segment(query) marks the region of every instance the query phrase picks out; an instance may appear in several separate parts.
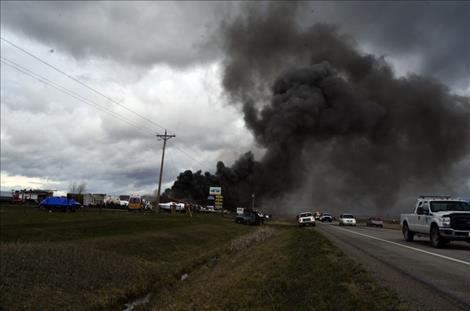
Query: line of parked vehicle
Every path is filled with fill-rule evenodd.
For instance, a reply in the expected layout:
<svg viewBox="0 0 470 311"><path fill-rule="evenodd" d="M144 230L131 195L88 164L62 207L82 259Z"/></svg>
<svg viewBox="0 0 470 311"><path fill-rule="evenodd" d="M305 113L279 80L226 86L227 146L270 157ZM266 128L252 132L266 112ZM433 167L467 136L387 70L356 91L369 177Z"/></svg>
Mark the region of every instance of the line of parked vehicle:
<svg viewBox="0 0 470 311"><path fill-rule="evenodd" d="M470 243L470 204L466 200L445 195L425 195L418 198L413 213L403 214L400 215L400 224L404 239L411 243L415 237L428 237L432 245L437 248L443 247L453 241L465 241ZM336 219L330 213L308 212L304 212L297 215L297 221L299 226L315 226L316 221L326 222L331 222ZM351 214L341 214L338 219L339 226L357 226L357 218ZM378 217L369 217L366 222L366 226L384 228L384 222L382 218Z"/></svg>
<svg viewBox="0 0 470 311"><path fill-rule="evenodd" d="M315 226L316 221L327 222L331 223L337 218L328 213L324 213L316 212L313 213L309 212L304 212L297 215L297 221L299 226ZM357 221L356 217L351 214L340 214L338 219L338 226L357 226ZM378 227L383 228L384 223L382 218L378 217L369 217L366 223L366 226L371 227Z"/></svg>

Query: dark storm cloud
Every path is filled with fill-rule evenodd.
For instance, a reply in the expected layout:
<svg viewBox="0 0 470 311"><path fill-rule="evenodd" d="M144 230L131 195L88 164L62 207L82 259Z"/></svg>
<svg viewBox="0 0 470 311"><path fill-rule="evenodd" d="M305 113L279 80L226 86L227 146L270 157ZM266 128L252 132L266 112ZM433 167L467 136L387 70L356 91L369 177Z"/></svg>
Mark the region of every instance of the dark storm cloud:
<svg viewBox="0 0 470 311"><path fill-rule="evenodd" d="M159 2L57 2L1 2L2 27L6 27L11 31L19 31L34 39L49 45L55 51L66 51L78 59L86 59L91 56L107 58L133 65L146 66L158 63L164 63L175 66L185 66L212 58L214 51L203 49L200 43L206 40L214 24L215 17L223 15L233 5L221 3L203 3L189 2L183 3Z"/></svg>
<svg viewBox="0 0 470 311"><path fill-rule="evenodd" d="M432 170L433 177L441 176L443 186L456 184L445 172L455 162L453 169L457 181L468 180L469 162L461 159L468 153L457 145L469 146L463 125L468 112L464 108L469 99L453 97L439 82L420 76L395 79L380 55L398 62L416 58L418 74L427 74L448 83L452 90L469 84L469 41L465 30L469 28L468 3L320 3L284 4L268 10L269 3L241 4L245 11L238 17L239 4L228 3L94 2L11 2L1 1L2 36L19 38L18 44L24 46L20 39L32 39L31 47L54 51L53 56L68 54L91 63L87 70L108 82L114 74L126 81L131 73L130 64L146 70L155 64L166 64L178 68L206 61L224 59L224 86L233 101L243 103L242 110L247 126L261 147L268 149L262 165L247 153L233 166L217 165L218 182L234 187L233 197L243 197L243 205L253 190L271 194L288 192L299 186L316 195L307 202L332 200L330 191L337 191L340 199L349 194L359 200L366 191L378 194L371 199L380 200L383 189L402 186L397 181L407 180L407 185L426 185L414 174L425 171L436 158L443 161ZM137 143L130 149L126 142L139 139L141 134L111 118L103 117L102 133L92 117L77 114L79 109L62 110L39 95L50 93L46 90L27 92L20 80L21 89L11 88L2 81L2 103L10 126L2 126L2 133L13 139L2 142L2 171L29 176L55 176L62 180L89 180L90 190L111 191L108 186L111 182L119 189L129 189L129 185L155 185L151 177L158 173L159 144L151 139ZM238 116L225 110L226 119L220 114L215 118L209 107L201 108L199 103L177 109L176 101L189 102L187 98L170 101L175 94L189 92L194 99L201 88L195 91L178 81L166 101L175 106L159 107L150 117L178 131L176 144L199 160L208 149L214 152L219 148L238 154L246 151L246 133L233 125L221 128ZM100 57L122 63L122 68L105 71L100 66ZM150 93L161 80L152 80L135 92ZM388 164L381 165L380 159L390 154L397 156ZM103 91L102 86L92 74L84 74ZM360 54L364 48L371 48L378 56ZM174 158L175 168L181 169L183 156ZM417 154L434 154L435 159L418 159ZM193 117L191 122L181 122L183 112ZM359 192L348 191L348 184L357 184ZM162 80L176 80L172 74L162 75ZM37 112L48 112L51 116L38 118ZM421 143L437 135L436 139L428 145ZM366 162L379 163L371 171ZM141 102L156 102L155 97L148 97ZM340 150L350 153L347 162ZM56 134L50 129L55 126L62 133ZM194 85L199 76L185 84ZM71 100L57 100L67 106ZM364 182L357 179L365 171ZM285 166L290 168L286 175L282 172ZM107 89L107 94L114 94L114 89ZM326 23L312 26L318 20ZM351 162L358 162L354 169ZM222 32L219 24L223 19Z"/></svg>
<svg viewBox="0 0 470 311"><path fill-rule="evenodd" d="M2 6L2 25L13 31L19 31L35 39L48 44L55 50L64 50L80 59L85 59L92 55L143 66L161 63L177 66L182 66L223 57L223 51L217 50L211 41L212 35L218 31L220 21L230 20L247 3L207 2L164 3L122 2L4 2ZM302 3L303 9L295 18L306 28L316 21L338 25L354 36L360 46L372 47L377 53L405 62L412 59L418 62L411 67L423 74L430 75L463 89L470 86L470 63L467 58L470 53L470 42L467 31L470 27L470 4L466 2L437 2L433 1L399 2L318 2ZM283 29L274 25L269 31L273 37ZM250 5L258 8L267 6L267 3L258 2ZM293 4L284 2L283 7L288 12Z"/></svg>
<svg viewBox="0 0 470 311"><path fill-rule="evenodd" d="M364 1L362 2L329 2L311 3L312 10L305 10L312 14L304 19L337 24L350 33L352 33L359 43L372 45L378 53L403 60L413 56L417 56L416 61L421 62L417 69L423 74L432 76L450 84L455 84L459 87L470 87L470 42L467 38L470 27L470 3L465 1L448 1L382 2Z"/></svg>

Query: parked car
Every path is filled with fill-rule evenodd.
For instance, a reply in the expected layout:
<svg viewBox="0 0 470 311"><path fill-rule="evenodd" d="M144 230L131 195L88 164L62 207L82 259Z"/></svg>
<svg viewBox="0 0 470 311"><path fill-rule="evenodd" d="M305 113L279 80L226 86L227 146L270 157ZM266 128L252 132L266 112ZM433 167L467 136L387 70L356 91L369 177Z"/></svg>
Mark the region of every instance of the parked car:
<svg viewBox="0 0 470 311"><path fill-rule="evenodd" d="M52 212L53 211L71 212L75 212L81 205L80 203L73 199L69 199L65 197L48 197L40 202L39 208L45 208Z"/></svg>
<svg viewBox="0 0 470 311"><path fill-rule="evenodd" d="M356 226L356 221L355 217L351 214L341 214L339 218L339 225L342 226L348 225L352 226Z"/></svg>
<svg viewBox="0 0 470 311"><path fill-rule="evenodd" d="M383 223L384 225L383 219L379 217L370 217L367 221L366 226L371 227L378 227L383 228Z"/></svg>
<svg viewBox="0 0 470 311"><path fill-rule="evenodd" d="M400 214L400 223L405 241L409 242L413 241L414 236L425 237L429 237L433 246L437 248L441 247L453 240L458 240L470 242L470 204L462 200L452 198L448 196L422 196L418 198L416 206L412 214Z"/></svg>
<svg viewBox="0 0 470 311"><path fill-rule="evenodd" d="M300 213L297 217L298 225L301 226L315 226L315 219L313 214L309 212L303 212L305 213Z"/></svg>
<svg viewBox="0 0 470 311"><path fill-rule="evenodd" d="M323 213L320 217L320 221L323 222L330 222L330 224L333 220L333 216L327 213Z"/></svg>
<svg viewBox="0 0 470 311"><path fill-rule="evenodd" d="M119 203L121 208L126 208L127 210L129 203L130 195L120 195L119 198Z"/></svg>
<svg viewBox="0 0 470 311"><path fill-rule="evenodd" d="M243 214L238 214L235 219L235 222L240 224L255 225L259 225L263 223L263 218L261 218L257 212L245 210Z"/></svg>

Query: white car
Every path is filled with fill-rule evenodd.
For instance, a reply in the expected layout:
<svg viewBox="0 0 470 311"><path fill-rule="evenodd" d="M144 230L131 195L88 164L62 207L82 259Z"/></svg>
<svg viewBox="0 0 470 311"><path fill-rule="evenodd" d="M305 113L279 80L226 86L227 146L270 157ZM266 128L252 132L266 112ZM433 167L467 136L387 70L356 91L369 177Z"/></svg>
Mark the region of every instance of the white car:
<svg viewBox="0 0 470 311"><path fill-rule="evenodd" d="M339 225L342 226L348 225L352 226L356 226L356 220L354 216L350 214L341 214L339 218Z"/></svg>
<svg viewBox="0 0 470 311"><path fill-rule="evenodd" d="M301 226L315 226L315 219L312 213L308 212L306 212L299 214L297 217L298 225Z"/></svg>

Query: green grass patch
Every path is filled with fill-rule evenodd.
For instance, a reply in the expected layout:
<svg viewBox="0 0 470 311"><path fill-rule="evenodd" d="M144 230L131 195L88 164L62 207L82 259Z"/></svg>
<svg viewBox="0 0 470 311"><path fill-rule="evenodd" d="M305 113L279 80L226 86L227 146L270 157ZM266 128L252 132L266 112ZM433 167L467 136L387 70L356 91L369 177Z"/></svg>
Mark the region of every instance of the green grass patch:
<svg viewBox="0 0 470 311"><path fill-rule="evenodd" d="M407 310L407 306L400 302L396 295L381 287L358 265L344 255L319 233L283 221L260 227L243 226L219 215L197 215L191 218L184 215L163 215L120 212L104 212L50 213L33 208L2 206L0 210L0 230L1 234L0 255L0 297L3 309L11 310L121 310L126 303L151 293L150 302L134 310ZM182 282L181 276L186 273L189 277Z"/></svg>
<svg viewBox="0 0 470 311"><path fill-rule="evenodd" d="M52 213L31 207L11 206L1 206L0 211L0 230L1 234L0 257L0 298L3 308L10 310L36 309L41 310L84 310L97 309L112 310L119 309L127 302L152 290L171 285L179 280L181 273L192 270L210 258L233 239L255 229L251 227L236 225L232 220L212 215L197 215L191 218L185 215L146 214L122 212L102 212Z"/></svg>
<svg viewBox="0 0 470 311"><path fill-rule="evenodd" d="M348 258L321 235L312 230L288 227L284 229L278 229L274 235L266 241L242 250L235 254L226 255L214 266L204 266L191 275L176 288L156 294L151 303L154 310L409 310L408 306L402 303L395 294L380 286L357 264Z"/></svg>

